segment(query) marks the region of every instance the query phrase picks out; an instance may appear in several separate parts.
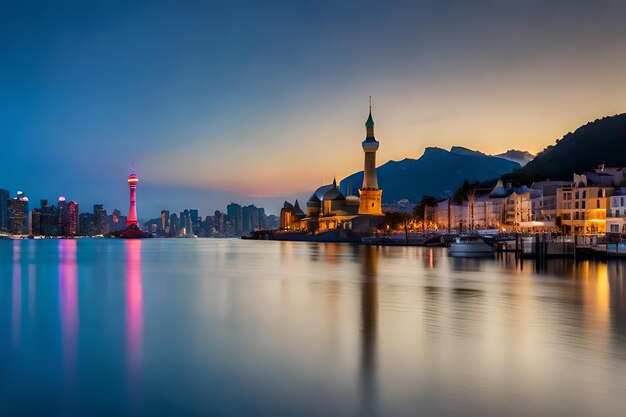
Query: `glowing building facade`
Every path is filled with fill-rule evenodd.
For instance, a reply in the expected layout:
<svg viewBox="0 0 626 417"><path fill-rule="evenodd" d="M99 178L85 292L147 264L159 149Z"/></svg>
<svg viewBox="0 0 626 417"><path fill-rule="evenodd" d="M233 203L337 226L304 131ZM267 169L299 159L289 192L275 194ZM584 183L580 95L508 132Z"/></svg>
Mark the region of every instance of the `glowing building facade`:
<svg viewBox="0 0 626 417"><path fill-rule="evenodd" d="M362 144L362 148L364 152L364 175L362 187L359 191L360 197L349 195L345 196L340 190L335 179L332 184L320 187L312 195L306 203L306 213L301 209L297 200L294 205L286 201L280 215L280 229L294 231L305 231L309 233L314 233L337 229L349 230L354 233L360 233L367 234L379 227L384 220L382 209L382 191L378 188L376 168L376 152L379 147L379 143L374 136L374 122L372 116L370 103L369 116L365 124L366 130L366 137Z"/></svg>
<svg viewBox="0 0 626 417"><path fill-rule="evenodd" d="M378 188L376 168L376 153L379 147L379 143L374 136L374 123L371 112L371 102L369 116L365 124L366 128L366 139L362 142L362 146L364 153L364 174L362 187L359 191L360 197L359 214L382 215L382 191Z"/></svg>
<svg viewBox="0 0 626 417"><path fill-rule="evenodd" d="M129 185L130 193L130 208L128 217L126 222L126 226L129 226L133 224L138 226L138 221L136 205L136 191L139 180L136 174L134 172L129 175L127 180Z"/></svg>

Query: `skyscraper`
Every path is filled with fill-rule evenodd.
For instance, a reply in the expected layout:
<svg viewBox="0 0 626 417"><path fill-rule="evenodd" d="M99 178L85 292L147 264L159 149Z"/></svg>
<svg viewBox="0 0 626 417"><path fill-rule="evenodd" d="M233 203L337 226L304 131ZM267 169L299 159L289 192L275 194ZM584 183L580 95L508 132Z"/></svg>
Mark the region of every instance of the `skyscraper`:
<svg viewBox="0 0 626 417"><path fill-rule="evenodd" d="M65 209L66 217L64 235L67 236L74 236L78 235L79 227L79 207L78 203L74 201L70 201L66 206L66 211Z"/></svg>
<svg viewBox="0 0 626 417"><path fill-rule="evenodd" d="M38 236L42 234L41 223L41 209L33 209L31 212L31 216L30 220L31 226L31 233L29 233L33 236Z"/></svg>
<svg viewBox="0 0 626 417"><path fill-rule="evenodd" d="M8 203L10 196L9 191L4 189L0 189L0 232L4 232L8 231L9 227L9 216Z"/></svg>
<svg viewBox="0 0 626 417"><path fill-rule="evenodd" d="M162 210L161 213L161 228L163 235L167 236L169 234L170 226L170 214L168 210Z"/></svg>
<svg viewBox="0 0 626 417"><path fill-rule="evenodd" d="M242 208L242 235L249 235L252 231L257 230L261 227L261 210L254 205L249 205Z"/></svg>
<svg viewBox="0 0 626 417"><path fill-rule="evenodd" d="M40 207L40 231L41 235L48 236L57 236L59 233L59 227L58 213L56 207L48 204L48 200L44 199L45 200L41 200ZM35 228L33 224L33 230Z"/></svg>
<svg viewBox="0 0 626 417"><path fill-rule="evenodd" d="M378 188L376 168L376 152L379 147L379 143L374 136L374 123L371 112L371 96L370 99L370 107L369 116L365 124L366 128L366 139L362 142L362 146L364 153L364 175L362 188L359 190L360 198L358 214L382 215L382 191Z"/></svg>
<svg viewBox="0 0 626 417"><path fill-rule="evenodd" d="M243 228L243 217L242 208L239 204L235 203L230 203L227 207L227 215L231 225L232 229L232 233L236 236L242 236Z"/></svg>
<svg viewBox="0 0 626 417"><path fill-rule="evenodd" d="M137 176L133 171L128 177L127 181L128 181L130 192L130 208L128 218L126 222L126 226L130 226L132 224L138 225L137 211L136 206L136 190L139 180Z"/></svg>
<svg viewBox="0 0 626 417"><path fill-rule="evenodd" d="M169 236L173 237L178 236L179 230L180 225L178 217L174 212L170 217L170 231Z"/></svg>
<svg viewBox="0 0 626 417"><path fill-rule="evenodd" d="M30 231L29 220L28 198L19 190L16 198L8 200L9 224L9 233L17 235L28 235Z"/></svg>
<svg viewBox="0 0 626 417"><path fill-rule="evenodd" d="M200 220L199 213L197 209L189 209L189 213L190 219L192 226L194 235L195 234L197 234L200 227Z"/></svg>
<svg viewBox="0 0 626 417"><path fill-rule="evenodd" d="M66 207L66 199L63 195L58 198L58 211L57 209L58 221L57 232L59 236L64 236L67 228L66 222L67 220Z"/></svg>
<svg viewBox="0 0 626 417"><path fill-rule="evenodd" d="M108 233L107 217L107 213L102 204L95 204L93 210L93 218L94 228L93 233L96 235L103 235Z"/></svg>

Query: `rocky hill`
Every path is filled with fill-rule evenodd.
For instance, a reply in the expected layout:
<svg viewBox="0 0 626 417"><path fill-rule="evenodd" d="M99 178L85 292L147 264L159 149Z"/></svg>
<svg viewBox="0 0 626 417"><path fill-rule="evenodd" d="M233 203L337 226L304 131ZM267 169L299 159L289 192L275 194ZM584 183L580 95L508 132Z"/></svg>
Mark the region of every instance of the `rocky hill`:
<svg viewBox="0 0 626 417"><path fill-rule="evenodd" d="M626 113L613 116L605 117L586 124L558 139L555 144L547 147L525 166L503 177L516 183L530 184L534 181L547 179L556 180L570 180L573 173L579 173L592 170L601 164L613 167L626 167Z"/></svg>

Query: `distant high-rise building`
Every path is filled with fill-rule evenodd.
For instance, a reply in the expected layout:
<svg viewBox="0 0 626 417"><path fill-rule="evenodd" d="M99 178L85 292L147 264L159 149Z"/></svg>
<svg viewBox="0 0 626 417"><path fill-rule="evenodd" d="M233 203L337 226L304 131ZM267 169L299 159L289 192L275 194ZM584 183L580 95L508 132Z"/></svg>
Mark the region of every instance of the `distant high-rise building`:
<svg viewBox="0 0 626 417"><path fill-rule="evenodd" d="M97 235L95 223L95 217L93 213L84 212L86 213L80 213L79 217L79 221L78 234L82 236L93 236Z"/></svg>
<svg viewBox="0 0 626 417"><path fill-rule="evenodd" d="M243 233L243 215L242 208L239 204L235 203L230 203L232 204L227 205L227 211L228 219L230 222L232 229L232 233L237 236L241 236Z"/></svg>
<svg viewBox="0 0 626 417"><path fill-rule="evenodd" d="M30 235L35 236L37 236L42 235L41 222L41 209L33 209L31 212L31 220L30 218L31 230Z"/></svg>
<svg viewBox="0 0 626 417"><path fill-rule="evenodd" d="M169 236L173 237L178 236L179 232L180 225L177 214L176 213L172 213L170 217L170 231Z"/></svg>
<svg viewBox="0 0 626 417"><path fill-rule="evenodd" d="M16 235L28 235L30 231L29 218L30 216L28 202L28 198L19 190L16 198L8 200L9 224L9 232Z"/></svg>
<svg viewBox="0 0 626 417"><path fill-rule="evenodd" d="M74 236L78 235L79 231L79 207L78 203L74 201L71 201L66 204L65 211L65 216L64 227L65 225L64 234L66 236Z"/></svg>
<svg viewBox="0 0 626 417"><path fill-rule="evenodd" d="M103 235L108 233L107 213L102 204L95 204L93 211L93 220L94 228L93 233L96 235Z"/></svg>
<svg viewBox="0 0 626 417"><path fill-rule="evenodd" d="M180 213L180 227L179 232L180 236L192 236L194 233L193 225L192 223L190 210L187 209Z"/></svg>
<svg viewBox="0 0 626 417"><path fill-rule="evenodd" d="M199 214L197 209L189 209L190 222L191 222L193 234L197 234L197 233L200 228L200 220Z"/></svg>
<svg viewBox="0 0 626 417"><path fill-rule="evenodd" d="M161 213L161 228L163 235L167 236L169 234L170 224L170 214L168 210L162 210Z"/></svg>
<svg viewBox="0 0 626 417"><path fill-rule="evenodd" d="M48 200L43 199L45 200L41 200L40 209L40 231L41 235L48 236L57 236L59 233L59 224L58 211L54 205L49 205Z"/></svg>
<svg viewBox="0 0 626 417"><path fill-rule="evenodd" d="M114 209L111 215L108 216L109 230L111 232L118 231L122 230L125 226L126 219L121 213L119 209Z"/></svg>
<svg viewBox="0 0 626 417"><path fill-rule="evenodd" d="M57 208L58 207L57 213L58 217L58 225L57 227L58 231L58 235L61 236L65 235L65 232L67 228L66 221L67 221L66 206L66 199L63 195L58 198Z"/></svg>
<svg viewBox="0 0 626 417"><path fill-rule="evenodd" d="M257 230L261 228L261 211L257 207L253 205L249 205L242 208L242 235L248 235L251 231Z"/></svg>
<svg viewBox="0 0 626 417"><path fill-rule="evenodd" d="M219 234L223 234L224 230L225 224L224 214L222 213L218 210L217 209L214 213L214 225L215 231Z"/></svg>
<svg viewBox="0 0 626 417"><path fill-rule="evenodd" d="M7 232L9 229L9 212L8 203L10 196L9 191L4 189L0 189L0 232Z"/></svg>

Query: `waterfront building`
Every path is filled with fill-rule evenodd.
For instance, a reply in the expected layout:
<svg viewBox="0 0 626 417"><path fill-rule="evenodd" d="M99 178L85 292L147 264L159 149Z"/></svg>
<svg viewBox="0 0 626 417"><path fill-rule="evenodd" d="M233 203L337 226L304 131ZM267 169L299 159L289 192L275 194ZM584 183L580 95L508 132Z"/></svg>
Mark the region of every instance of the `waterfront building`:
<svg viewBox="0 0 626 417"><path fill-rule="evenodd" d="M0 189L0 232L7 232L9 229L9 211L8 204L10 196L9 191L4 189Z"/></svg>
<svg viewBox="0 0 626 417"><path fill-rule="evenodd" d="M606 228L606 233L617 234L626 234L626 188L622 187L614 191L614 195L609 198L609 207L607 211Z"/></svg>
<svg viewBox="0 0 626 417"><path fill-rule="evenodd" d="M590 184L607 187L620 187L626 185L626 176L625 174L626 168L619 168L607 167L603 164L600 164L594 171L586 172L584 174Z"/></svg>
<svg viewBox="0 0 626 417"><path fill-rule="evenodd" d="M581 175L574 174L573 186L569 187L564 187L557 189L556 202L557 200L557 223L559 223L564 233L589 234L604 234L606 231L606 221L607 209L609 205L609 198L613 192L613 186L596 185L592 185L585 174Z"/></svg>
<svg viewBox="0 0 626 417"><path fill-rule="evenodd" d="M467 200L462 201L465 208L461 211L467 215L467 220L464 222L470 230L485 228L487 227L487 203L489 194L484 192L484 190L472 190Z"/></svg>
<svg viewBox="0 0 626 417"><path fill-rule="evenodd" d="M514 191L514 190L510 183L504 184L502 180L499 180L490 193L486 206L487 228L505 228L507 211L507 199Z"/></svg>
<svg viewBox="0 0 626 417"><path fill-rule="evenodd" d="M370 109L369 116L365 124L366 128L366 139L362 142L362 146L364 153L364 171L363 184L361 189L359 189L360 199L358 214L382 215L382 191L378 188L376 168L376 153L379 148L379 142L375 139L374 132L374 123L371 111L371 96L370 99Z"/></svg>
<svg viewBox="0 0 626 417"><path fill-rule="evenodd" d="M573 183L565 181L540 181L532 184L531 189L537 192L532 196L531 206L533 221L545 222L545 226L554 226L557 215L557 206L556 199L557 189L565 187L572 187Z"/></svg>
<svg viewBox="0 0 626 417"><path fill-rule="evenodd" d="M279 227L283 230L297 230L311 233L322 232L335 229L349 230L358 233L370 234L384 223L384 216L382 210L382 191L378 187L376 169L376 153L379 147L379 143L374 137L374 123L370 105L370 109L368 118L365 124L366 130L366 138L361 143L364 154L364 171L363 184L359 192L360 196L345 195L340 191L335 178L332 184L320 187L312 194L306 204L306 214L301 208L297 200L294 204L286 202L281 210Z"/></svg>
<svg viewBox="0 0 626 417"><path fill-rule="evenodd" d="M435 221L438 229L445 230L461 230L468 225L467 221L468 217L467 211L467 207L454 201L450 198L447 198L438 202L435 208Z"/></svg>

